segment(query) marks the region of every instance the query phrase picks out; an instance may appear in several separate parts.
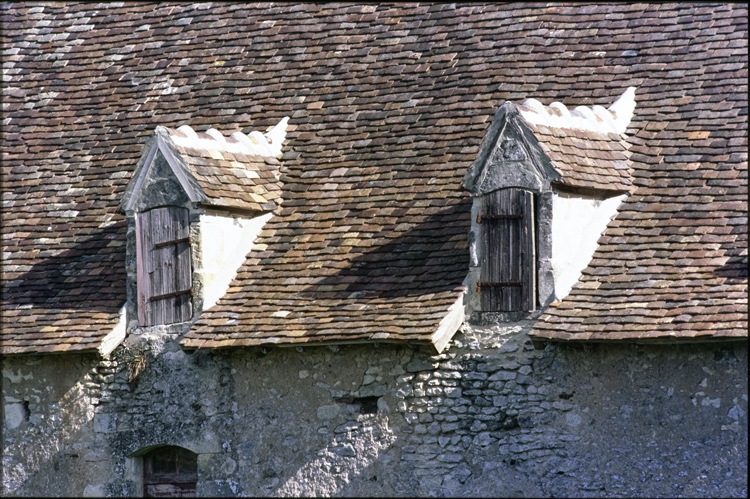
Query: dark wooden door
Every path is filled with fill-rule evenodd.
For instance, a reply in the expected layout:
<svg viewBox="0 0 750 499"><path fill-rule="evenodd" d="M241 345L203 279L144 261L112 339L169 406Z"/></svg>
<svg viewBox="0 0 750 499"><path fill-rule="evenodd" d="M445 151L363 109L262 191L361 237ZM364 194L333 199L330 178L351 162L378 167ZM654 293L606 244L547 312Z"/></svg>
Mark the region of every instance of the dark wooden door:
<svg viewBox="0 0 750 499"><path fill-rule="evenodd" d="M168 206L150 210L139 215L136 219L138 235L137 239L139 314L140 324L146 326L175 323L189 320L192 315L192 270L189 234L188 209L180 207Z"/></svg>
<svg viewBox="0 0 750 499"><path fill-rule="evenodd" d="M196 497L197 475L197 455L180 447L169 446L155 449L144 456L143 469L144 497Z"/></svg>
<svg viewBox="0 0 750 499"><path fill-rule="evenodd" d="M535 297L535 253L533 205L533 193L520 189L500 189L484 196L479 221L482 228L482 247L481 278L479 283L482 311L528 311L534 309Z"/></svg>

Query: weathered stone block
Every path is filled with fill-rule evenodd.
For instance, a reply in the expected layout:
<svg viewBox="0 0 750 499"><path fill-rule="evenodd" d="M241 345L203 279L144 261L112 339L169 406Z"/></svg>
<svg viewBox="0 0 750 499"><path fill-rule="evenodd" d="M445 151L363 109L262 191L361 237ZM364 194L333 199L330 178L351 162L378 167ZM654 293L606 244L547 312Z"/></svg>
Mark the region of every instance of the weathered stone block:
<svg viewBox="0 0 750 499"><path fill-rule="evenodd" d="M507 381L516 379L517 373L512 371L498 371L487 379L490 381Z"/></svg>
<svg viewBox="0 0 750 499"><path fill-rule="evenodd" d="M437 368L438 363L424 360L420 359L415 359L407 364L406 369L408 372L413 373L429 370L433 370Z"/></svg>
<svg viewBox="0 0 750 499"><path fill-rule="evenodd" d="M483 447L490 445L494 440L491 436L489 432L481 432L473 439L473 444L478 446Z"/></svg>
<svg viewBox="0 0 750 499"><path fill-rule="evenodd" d="M462 396L462 389L458 387L447 387L443 390L445 397L453 399L456 399Z"/></svg>
<svg viewBox="0 0 750 499"><path fill-rule="evenodd" d="M446 453L438 456L438 460L442 462L451 463L458 463L462 461L463 461L463 456L459 454L453 453Z"/></svg>
<svg viewBox="0 0 750 499"><path fill-rule="evenodd" d="M322 406L317 409L317 415L318 419L322 419L324 420L331 419L335 417L339 414L340 410L339 404L333 404L329 405Z"/></svg>

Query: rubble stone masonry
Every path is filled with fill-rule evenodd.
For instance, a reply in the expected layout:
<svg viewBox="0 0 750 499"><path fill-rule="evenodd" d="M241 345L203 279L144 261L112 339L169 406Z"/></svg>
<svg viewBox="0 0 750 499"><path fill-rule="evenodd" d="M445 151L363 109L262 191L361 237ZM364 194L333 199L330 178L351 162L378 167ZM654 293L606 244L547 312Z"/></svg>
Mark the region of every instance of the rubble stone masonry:
<svg viewBox="0 0 750 499"><path fill-rule="evenodd" d="M490 326L463 326L443 355L392 345L226 350L185 352L177 346L178 334L132 336L104 361L93 356L21 357L3 359L3 495L135 495L141 493L139 449L160 444L183 446L198 454L198 495L225 496L355 495L378 496L672 496L731 497L747 495L747 349L744 343L689 345L549 345L535 350L527 335L530 322Z"/></svg>

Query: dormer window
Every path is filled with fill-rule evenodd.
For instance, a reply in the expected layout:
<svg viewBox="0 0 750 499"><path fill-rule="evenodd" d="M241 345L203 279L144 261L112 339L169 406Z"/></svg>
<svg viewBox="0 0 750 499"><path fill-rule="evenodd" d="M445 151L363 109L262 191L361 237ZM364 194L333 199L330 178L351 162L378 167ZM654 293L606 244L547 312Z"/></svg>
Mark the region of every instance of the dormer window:
<svg viewBox="0 0 750 499"><path fill-rule="evenodd" d="M189 232L188 209L176 206L168 206L151 209L136 216L136 238L138 278L138 315L140 324L144 326L163 325L188 321L192 318L192 273L191 248Z"/></svg>
<svg viewBox="0 0 750 499"><path fill-rule="evenodd" d="M247 135L237 131L227 138L213 128L199 134L188 126L172 129L158 126L146 143L136 170L123 196L120 209L125 212L129 227L126 260L128 276L128 330L150 326L168 332L182 332L205 310L213 306L224 293L253 246L255 239L280 203L279 164L288 118L284 120L264 134L255 131Z"/></svg>
<svg viewBox="0 0 750 499"><path fill-rule="evenodd" d="M477 222L482 226L481 237L481 279L476 287L480 293L482 310L493 312L514 312L534 310L536 301L536 268L534 214L534 193L522 189L510 188L495 191L483 197L481 212L477 217Z"/></svg>
<svg viewBox="0 0 750 499"><path fill-rule="evenodd" d="M600 106L589 108L580 106L570 111L559 102L546 106L531 98L519 106L508 102L499 108L483 140L476 158L464 178L463 185L474 198L472 228L469 235L470 255L468 312L478 322L512 321L535 317L552 302L558 301L568 293L593 255L597 241L621 202L632 188L628 146L624 134L634 110L634 89L630 88L607 110Z"/></svg>

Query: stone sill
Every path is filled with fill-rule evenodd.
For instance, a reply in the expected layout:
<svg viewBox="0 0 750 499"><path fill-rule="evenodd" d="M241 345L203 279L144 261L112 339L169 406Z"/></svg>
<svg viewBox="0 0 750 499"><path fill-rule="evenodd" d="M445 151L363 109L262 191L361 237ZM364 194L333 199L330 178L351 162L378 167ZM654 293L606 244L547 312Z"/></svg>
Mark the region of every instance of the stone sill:
<svg viewBox="0 0 750 499"><path fill-rule="evenodd" d="M539 309L531 311L509 312L488 312L476 311L472 312L469 318L468 324L480 326L494 325L508 323L513 323L528 320L534 320L539 318L542 314L544 310Z"/></svg>
<svg viewBox="0 0 750 499"><path fill-rule="evenodd" d="M175 323L166 325L144 326L139 326L132 328L131 333L138 334L155 334L153 333L162 334L183 334L187 332L193 324L192 320L187 322Z"/></svg>

